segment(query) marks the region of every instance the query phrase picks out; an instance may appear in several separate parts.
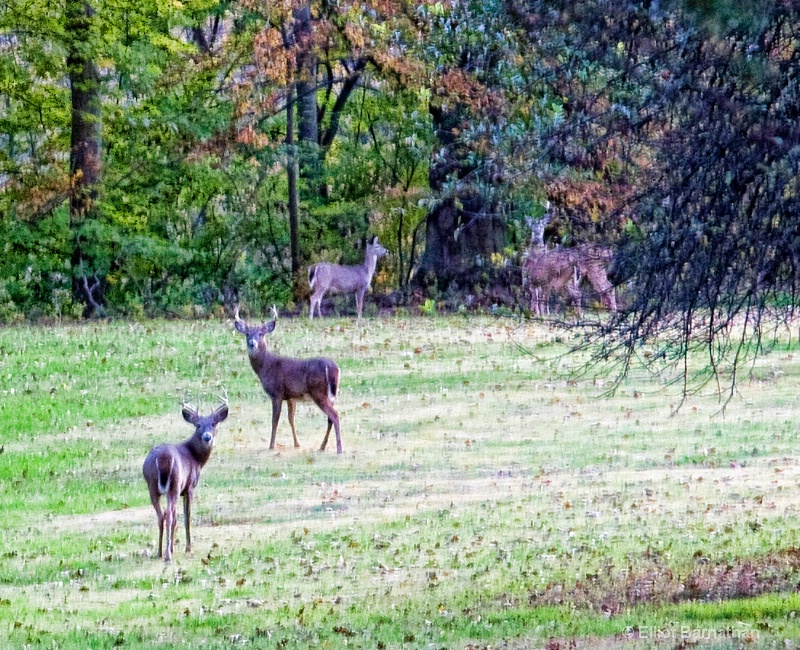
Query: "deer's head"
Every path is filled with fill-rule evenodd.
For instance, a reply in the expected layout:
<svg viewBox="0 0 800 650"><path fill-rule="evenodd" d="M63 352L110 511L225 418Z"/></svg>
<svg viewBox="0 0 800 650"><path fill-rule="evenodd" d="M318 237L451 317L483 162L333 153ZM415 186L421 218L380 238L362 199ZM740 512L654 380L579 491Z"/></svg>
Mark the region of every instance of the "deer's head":
<svg viewBox="0 0 800 650"><path fill-rule="evenodd" d="M388 250L384 247L378 242L378 238L379 237L375 236L371 243L367 243L367 255L373 254L376 258L380 258L388 254Z"/></svg>
<svg viewBox="0 0 800 650"><path fill-rule="evenodd" d="M183 418L189 423L195 426L195 431L194 438L196 438L205 451L210 452L213 447L215 440L217 425L228 417L228 407L227 403L223 403L207 416L201 416L194 408L187 404L184 404L182 411Z"/></svg>
<svg viewBox="0 0 800 650"><path fill-rule="evenodd" d="M531 230L532 235L531 240L532 245L537 246L544 246L544 236L545 230L550 220L550 214L546 213L538 221L534 221L531 217L526 217L526 223Z"/></svg>
<svg viewBox="0 0 800 650"><path fill-rule="evenodd" d="M273 315L273 320L260 325L251 326L239 317L239 308L237 304L234 316L234 321L235 329L246 337L248 352L249 356L254 356L258 353L259 347L264 340L264 337L275 329L277 318L277 310L273 305L272 309Z"/></svg>

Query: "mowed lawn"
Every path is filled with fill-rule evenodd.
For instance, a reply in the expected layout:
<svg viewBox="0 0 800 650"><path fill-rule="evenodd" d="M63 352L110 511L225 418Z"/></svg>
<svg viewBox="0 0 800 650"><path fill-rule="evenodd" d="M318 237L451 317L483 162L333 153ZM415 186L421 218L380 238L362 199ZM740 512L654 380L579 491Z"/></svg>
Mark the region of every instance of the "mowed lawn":
<svg viewBox="0 0 800 650"><path fill-rule="evenodd" d="M800 352L788 343L757 363L725 410L713 394L691 398L672 416L679 399L665 378L634 371L612 396L601 368L574 376L587 357L565 356L565 335L544 325L499 318L427 318L280 320L269 342L282 355L332 357L342 368L339 402L345 453L319 452L326 419L311 403L297 408L299 450L294 449L284 412L275 451L268 450L271 408L249 364L244 343L229 321L115 323L0 328L0 648L237 647L266 648L453 648L794 647L800 637L800 493ZM216 449L204 470L193 506L193 554L185 554L182 513L174 559L170 565L156 558L157 524L141 473L142 461L153 444L181 441L193 432L179 414L184 399L208 413L227 394L231 416L220 425Z"/></svg>

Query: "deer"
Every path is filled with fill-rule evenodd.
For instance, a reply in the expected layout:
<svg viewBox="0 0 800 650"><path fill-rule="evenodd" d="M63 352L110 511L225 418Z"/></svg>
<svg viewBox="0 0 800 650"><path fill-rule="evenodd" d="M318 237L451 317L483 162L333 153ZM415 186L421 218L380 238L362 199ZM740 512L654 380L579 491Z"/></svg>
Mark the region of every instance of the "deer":
<svg viewBox="0 0 800 650"><path fill-rule="evenodd" d="M148 486L150 497L158 519L159 529L158 557L170 563L174 550L174 541L177 524L177 503L179 496L183 497L185 531L186 535L186 554L191 552L190 520L192 499L200 477L200 471L209 460L215 441L218 424L228 417L228 404L224 402L208 416L202 416L191 406L184 404L181 411L185 421L195 426L194 434L178 445L164 444L152 448L146 457L142 469L144 478ZM162 511L161 496L166 496L166 506ZM164 549L164 534L166 533L166 545Z"/></svg>
<svg viewBox="0 0 800 650"><path fill-rule="evenodd" d="M308 273L309 285L313 292L310 298L309 318L313 320L315 308L321 319L321 301L327 291L351 293L355 292L357 315L359 321L362 315L364 295L369 288L376 269L378 259L388 254L388 250L380 244L376 235L371 243L367 243L364 262L360 265L339 265L326 262L320 262L309 266Z"/></svg>
<svg viewBox="0 0 800 650"><path fill-rule="evenodd" d="M548 249L544 242L544 230L549 220L549 215L545 215L539 222L534 223L529 218L527 222L532 231L531 247L523 264L523 280L530 286L531 296L531 311L540 316L549 313L549 298L553 293L566 291L569 298L575 305L578 317L582 317L582 292L580 286L585 278L599 295L605 308L612 312L616 312L616 299L613 286L608 278L606 268L614 256L610 248L589 244L582 244L573 248L560 248Z"/></svg>
<svg viewBox="0 0 800 650"><path fill-rule="evenodd" d="M544 243L544 232L550 216L546 215L535 224L529 218L527 222L532 231L531 247L523 264L523 280L529 285L531 294L531 311L540 317L549 313L549 300L552 293L566 291L571 301L575 304L578 317L582 315L580 282L581 278L577 257L574 251L559 247L549 250Z"/></svg>
<svg viewBox="0 0 800 650"><path fill-rule="evenodd" d="M240 318L237 304L234 316L235 329L245 336L250 363L272 403L272 425L269 449L274 450L277 430L283 402L288 403L288 416L295 448L299 448L294 419L297 401L310 398L328 418L327 429L319 451L325 451L332 426L335 430L337 454L342 454L339 417L334 405L338 393L340 372L334 360L322 357L307 359L298 359L272 354L267 347L265 337L275 329L278 315L276 308L272 308L273 319L261 325L251 326Z"/></svg>
<svg viewBox="0 0 800 650"><path fill-rule="evenodd" d="M577 247L578 272L581 278L586 278L598 294L604 307L612 313L617 311L616 297L614 287L608 278L607 269L613 259L613 251L608 247L584 244Z"/></svg>

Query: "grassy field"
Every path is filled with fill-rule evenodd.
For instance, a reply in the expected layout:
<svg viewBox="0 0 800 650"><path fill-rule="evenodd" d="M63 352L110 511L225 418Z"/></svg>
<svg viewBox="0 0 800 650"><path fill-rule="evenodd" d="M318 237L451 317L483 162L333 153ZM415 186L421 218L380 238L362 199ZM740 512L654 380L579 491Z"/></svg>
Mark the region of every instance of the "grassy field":
<svg viewBox="0 0 800 650"><path fill-rule="evenodd" d="M276 648L618 648L637 647L791 648L800 638L800 515L798 450L800 365L786 346L760 361L723 414L715 396L692 398L671 418L678 397L662 388L663 379L634 373L613 397L602 396L609 378L568 374L586 359L565 356L559 334L543 325L488 318L440 318L372 320L281 320L271 339L274 351L297 356L327 355L343 368L339 401L345 453L318 452L326 419L312 404L298 407L299 450L293 449L287 421L282 418L276 451L268 451L270 407L248 362L243 341L228 322L159 322L0 329L0 648L229 647ZM232 413L220 427L216 450L204 471L194 504L192 555L184 554L182 522L172 564L155 559L158 530L140 468L146 453L156 443L182 440L192 432L179 415L183 398L208 412L226 392Z"/></svg>

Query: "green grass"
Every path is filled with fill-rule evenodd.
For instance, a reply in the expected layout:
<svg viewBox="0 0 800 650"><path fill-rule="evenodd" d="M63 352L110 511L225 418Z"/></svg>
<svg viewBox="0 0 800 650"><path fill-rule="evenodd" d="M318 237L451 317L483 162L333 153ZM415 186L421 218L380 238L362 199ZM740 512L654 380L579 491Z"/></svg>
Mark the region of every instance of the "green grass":
<svg viewBox="0 0 800 650"><path fill-rule="evenodd" d="M570 376L586 359L562 356L566 348L553 330L496 319L421 319L280 321L271 341L276 351L295 356L327 355L343 368L339 401L345 453L317 452L326 420L311 404L298 407L299 450L293 449L284 414L275 452L268 451L270 408L248 363L242 340L227 322L118 324L0 328L0 635L6 648L211 647L361 647L366 648L541 647L548 643L585 647L676 647L684 634L707 647L783 647L784 639L798 638L800 514L796 500L800 373L787 347L759 362L723 415L714 396L692 398L671 418L678 396L660 390L664 380L634 372L613 397L601 397L609 378ZM183 553L181 527L174 561L168 566L153 557L158 532L141 473L141 463L152 444L183 439L191 432L178 413L183 398L208 411L226 393L232 410L198 488L193 517L194 554Z"/></svg>

